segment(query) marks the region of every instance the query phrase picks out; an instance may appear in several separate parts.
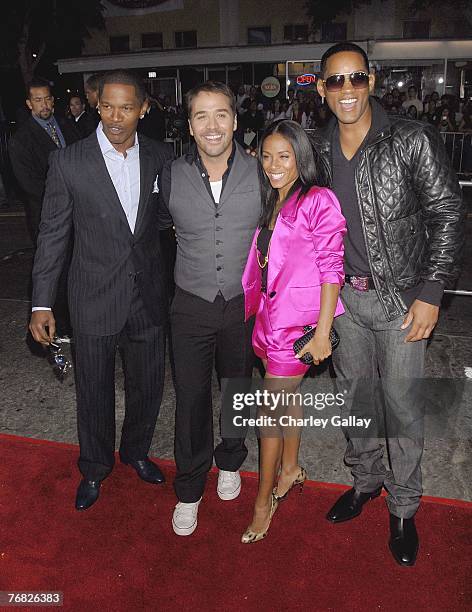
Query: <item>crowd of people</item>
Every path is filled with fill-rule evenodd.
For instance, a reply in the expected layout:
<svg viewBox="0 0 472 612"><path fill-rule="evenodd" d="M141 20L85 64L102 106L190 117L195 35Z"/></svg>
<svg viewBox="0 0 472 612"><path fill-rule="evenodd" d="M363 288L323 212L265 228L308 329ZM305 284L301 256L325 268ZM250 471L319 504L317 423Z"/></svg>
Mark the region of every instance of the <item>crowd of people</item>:
<svg viewBox="0 0 472 612"><path fill-rule="evenodd" d="M406 92L395 88L385 93L381 100L382 105L389 114L404 116L411 119L424 121L435 126L442 132L455 132L472 133L472 101L466 101L461 104L458 98L452 95L444 94L440 97L439 93L435 91L420 98L416 85L411 85Z"/></svg>
<svg viewBox="0 0 472 612"><path fill-rule="evenodd" d="M324 128L333 115L316 89L288 88L287 97L283 91L275 99L264 96L259 85L233 85L230 86L235 94L238 122L235 138L241 145L255 148L263 131L274 121L282 119L294 120L305 129L311 130ZM382 97L374 96L382 105L387 114L425 122L434 125L440 132L465 134L464 142L459 143L461 150L462 171L472 172L472 147L470 137L472 133L472 100L460 101L456 96L449 94L440 95L437 91L421 96L415 84L404 88L391 88ZM167 94L148 95L149 104L144 118L139 124L138 131L158 141L171 140L189 141L189 133L185 107L171 101ZM55 112L55 117L66 119L78 138L86 137L95 129L100 119L96 111L99 74L94 74L85 82L84 93L76 92L69 95L64 108ZM12 188L6 161L4 160L3 176L0 185L0 205L7 205ZM29 119L28 108L22 106L17 113L17 129ZM449 154L454 157L454 142L446 141Z"/></svg>
<svg viewBox="0 0 472 612"><path fill-rule="evenodd" d="M248 119L248 115L257 113L257 129L261 130L277 119L290 119L296 121L305 129L312 129L325 126L330 112L322 103L322 99L315 90L300 90L288 89L287 96L283 95L273 98L268 98L263 95L259 87L253 86L247 87L239 86L237 96L237 105L238 117L244 129L253 128L253 122Z"/></svg>
<svg viewBox="0 0 472 612"><path fill-rule="evenodd" d="M163 394L166 334L171 338L170 353L176 397L174 490L178 499L172 517L173 532L182 537L194 533L212 462L218 466L217 496L226 503L241 495L240 469L247 455L246 426L214 446L212 391L213 369L221 382L242 379L251 384L255 355L261 360L265 387L274 393L295 392L310 367L333 357L334 372L346 390L345 415L385 410L387 419L401 427L382 440L381 430L360 431L357 424L343 428L348 442L344 462L352 468L353 485L325 514L333 524L352 520L385 486L390 525L389 547L395 560L403 566L414 566L420 544L414 518L421 501L422 402L416 382L423 377L427 342L437 322L444 287L458 277L464 236L464 210L460 186L437 128L390 113L373 95L376 81L363 48L348 42L332 46L323 56L316 94L290 91L288 100L263 102L256 87L235 95L227 85L210 81L196 86L185 95L189 132L195 142L176 160L171 146L142 132L154 105L137 75L120 69L88 81L85 89L89 111L79 95L70 99L68 120L54 118L54 98L48 83L37 79L28 85L26 103L32 114L10 141L13 169L27 196L31 235L35 245L30 331L37 342L50 345L59 330L57 298L64 270L68 272L70 324L75 346L75 366L81 479L76 492L76 510L85 511L98 501L103 480L112 472L115 459L115 353L120 348L125 376L125 415L119 448L119 458L148 483L161 486L166 480L158 465L148 457ZM278 414L270 403L259 406L258 416L295 417L288 431L276 418L275 431L261 427L259 490L241 542L250 545L266 537L277 509L295 487L302 487L308 475L298 459L301 440L300 407L293 397ZM175 232L176 253L173 274L175 294L169 301L166 257L170 249L160 239L161 232ZM405 114L422 104L413 94L406 101ZM380 402L375 390L380 373L385 397ZM256 156L247 150L262 129ZM333 352L332 329L342 338ZM305 128L317 125L311 140ZM153 112L163 112L157 99Z"/></svg>
<svg viewBox="0 0 472 612"><path fill-rule="evenodd" d="M421 98L415 85L411 85L405 89L393 88L380 97L376 95L371 96L380 102L388 115L426 122L435 126L444 136L449 154L452 159L460 148L459 159L455 160L456 170L467 173L472 172L472 100L461 102L457 97L450 94L441 95L436 91ZM302 128L310 130L321 129L327 125L333 114L317 91L304 88L289 88L286 97L284 92L275 98L268 98L263 95L259 86L240 86L232 88L237 97L238 128L236 139L242 144L249 146L256 146L263 130L275 120L288 119L296 121ZM452 133L464 135L464 140L456 143L452 140Z"/></svg>
<svg viewBox="0 0 472 612"><path fill-rule="evenodd" d="M332 114L329 108L323 105L321 97L316 90L288 89L288 97L265 98L258 86L240 86L237 91L237 102L238 115L243 127L261 130L269 125L272 121L284 118L294 120L305 129L313 129L324 127ZM420 98L416 85L411 85L405 90L394 88L386 92L381 98L374 96L382 105L388 114L429 122L441 131L454 132L472 132L472 101L461 102L457 97L449 94L440 95L435 91Z"/></svg>
<svg viewBox="0 0 472 612"><path fill-rule="evenodd" d="M275 120L286 119L294 120L305 129L324 128L333 114L316 89L289 88L286 97L284 91L274 98L266 98L258 85L231 85L237 101L237 112L239 128L243 133L250 131L259 133ZM451 132L472 133L472 100L461 101L458 97L451 94L440 95L437 91L421 96L416 85L411 85L404 89L393 88L380 96L374 96L382 105L388 114L431 123L442 132ZM186 112L183 107L172 102L170 96L163 95L149 96L149 108L140 130L149 132L148 136L163 140L167 136L181 136L186 129ZM84 98L78 94L70 98L66 115L71 118L87 112ZM184 121L175 130L174 123L180 119ZM93 75L92 80L98 78Z"/></svg>

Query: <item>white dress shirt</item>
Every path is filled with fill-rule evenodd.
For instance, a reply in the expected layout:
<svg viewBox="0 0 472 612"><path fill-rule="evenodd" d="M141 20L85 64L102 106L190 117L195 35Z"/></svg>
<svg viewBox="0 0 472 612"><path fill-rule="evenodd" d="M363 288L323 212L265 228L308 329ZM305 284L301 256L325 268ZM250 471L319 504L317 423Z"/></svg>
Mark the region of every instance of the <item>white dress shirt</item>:
<svg viewBox="0 0 472 612"><path fill-rule="evenodd" d="M137 133L135 137L134 145L126 150L126 156L115 149L104 133L100 122L96 131L98 141L107 169L116 191L122 207L126 215L130 229L134 232L138 209L140 193L140 177L139 146ZM32 308L32 311L41 310L51 310L51 307L44 307L38 306Z"/></svg>
<svg viewBox="0 0 472 612"><path fill-rule="evenodd" d="M135 133L135 141L133 146L126 150L126 157L115 149L103 132L101 121L96 130L98 141L107 169L127 218L131 231L134 232L139 203L140 191L140 172L138 136Z"/></svg>

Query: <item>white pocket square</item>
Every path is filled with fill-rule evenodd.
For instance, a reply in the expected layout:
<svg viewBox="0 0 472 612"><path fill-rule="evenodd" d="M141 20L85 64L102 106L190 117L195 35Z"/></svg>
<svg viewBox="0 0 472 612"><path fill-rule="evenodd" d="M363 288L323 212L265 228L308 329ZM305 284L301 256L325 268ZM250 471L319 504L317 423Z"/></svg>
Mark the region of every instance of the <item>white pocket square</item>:
<svg viewBox="0 0 472 612"><path fill-rule="evenodd" d="M159 175L157 174L154 182L153 189L153 193L159 193L158 180Z"/></svg>

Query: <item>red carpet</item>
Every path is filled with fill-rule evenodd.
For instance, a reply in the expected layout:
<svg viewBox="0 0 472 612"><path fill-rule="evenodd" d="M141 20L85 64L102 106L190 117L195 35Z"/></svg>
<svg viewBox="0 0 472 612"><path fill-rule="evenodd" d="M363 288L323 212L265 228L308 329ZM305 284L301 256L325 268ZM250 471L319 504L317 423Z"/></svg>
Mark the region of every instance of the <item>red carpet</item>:
<svg viewBox="0 0 472 612"><path fill-rule="evenodd" d="M206 495L200 507L198 531L188 539L173 535L170 520L175 500L172 486L173 464L161 461L169 483L158 487L140 482L133 470L119 464L103 485L99 502L90 510L80 514L72 508L79 477L76 468L76 447L1 435L0 446L0 591L30 590L64 591L64 610L91 611L171 611L176 610L267 611L320 610L349 611L453 611L470 610L471 594L470 543L472 539L472 504L424 501L416 518L421 538L420 554L415 568L402 568L395 563L388 550L388 514L382 498L367 505L361 518L333 527L323 517L341 490L335 485L309 484L302 495L294 494L278 510L266 541L244 547L238 541L250 518L257 480L246 474L241 498L226 503L217 499L215 474L211 475Z"/></svg>

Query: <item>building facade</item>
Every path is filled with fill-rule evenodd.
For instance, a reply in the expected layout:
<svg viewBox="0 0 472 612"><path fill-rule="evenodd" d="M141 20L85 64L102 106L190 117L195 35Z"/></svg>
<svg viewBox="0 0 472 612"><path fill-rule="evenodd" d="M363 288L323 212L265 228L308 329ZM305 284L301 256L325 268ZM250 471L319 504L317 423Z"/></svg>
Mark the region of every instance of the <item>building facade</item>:
<svg viewBox="0 0 472 612"><path fill-rule="evenodd" d="M94 30L86 41L82 57L59 59L58 66L60 73L81 73L85 79L91 73L118 68L138 69L147 81L150 92L168 95L175 104L181 103L183 94L195 84L209 78L226 82L236 89L240 85L259 85L267 76L279 79L282 94L290 87L314 87L315 79L310 83L296 83L303 74L317 74L321 55L334 41L353 40L365 48L377 73L378 96L395 87L402 89L414 84L425 94L435 91L469 99L472 95L472 7L467 15L453 10L451 1L437 4L413 15L409 9L410 0L375 0L312 31L304 2L273 0L269 4L261 0L104 0L106 30Z"/></svg>

